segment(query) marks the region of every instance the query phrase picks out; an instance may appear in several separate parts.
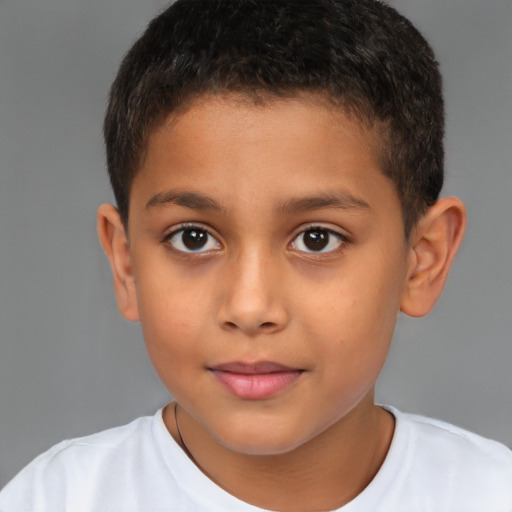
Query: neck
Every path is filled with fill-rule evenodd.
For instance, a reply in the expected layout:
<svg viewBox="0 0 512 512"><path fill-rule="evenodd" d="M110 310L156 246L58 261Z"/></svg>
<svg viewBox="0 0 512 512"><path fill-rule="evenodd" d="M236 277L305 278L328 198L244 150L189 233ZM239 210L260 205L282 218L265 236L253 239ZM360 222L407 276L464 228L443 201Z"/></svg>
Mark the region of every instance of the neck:
<svg viewBox="0 0 512 512"><path fill-rule="evenodd" d="M164 412L164 420L171 434L202 472L226 491L244 501L262 508L284 511L293 510L322 510L338 508L354 499L371 481L384 461L393 434L394 420L390 414L374 405L372 396L371 407L357 408L316 437L292 451L281 454L264 456L237 453L228 449L214 439L183 409L172 404Z"/></svg>

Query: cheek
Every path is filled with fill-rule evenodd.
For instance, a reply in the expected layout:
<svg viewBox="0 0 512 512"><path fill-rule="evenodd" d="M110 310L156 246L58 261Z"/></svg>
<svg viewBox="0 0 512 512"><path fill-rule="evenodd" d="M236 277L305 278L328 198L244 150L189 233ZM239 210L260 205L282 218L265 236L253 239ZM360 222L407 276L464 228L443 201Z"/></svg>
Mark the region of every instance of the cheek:
<svg viewBox="0 0 512 512"><path fill-rule="evenodd" d="M168 279L163 285L162 282L145 280L145 286L138 289L138 301L141 325L149 356L157 372L165 383L168 376L180 369L185 361L195 357L195 352L201 352L200 341L204 336L204 321L207 316L207 309L204 296L199 295L176 280Z"/></svg>
<svg viewBox="0 0 512 512"><path fill-rule="evenodd" d="M311 311L317 312L311 316L311 323L308 327L310 335L314 337L320 334L326 342L317 344L317 349L322 352L322 361L336 361L335 366L339 372L352 375L367 373L377 375L386 357L392 337L399 309L399 280L389 274L389 268L377 268L372 270L370 265L361 265L365 272L356 273L346 269L346 273L337 280L335 285L331 285L326 293L312 297Z"/></svg>
<svg viewBox="0 0 512 512"><path fill-rule="evenodd" d="M373 389L386 359L389 349L393 332L394 323L388 320L388 315L382 315L378 307L374 307L368 302L361 299L343 301L344 306L333 312L329 330L325 330L325 343L318 347L319 375L325 384L325 400L333 404L333 411L344 411L356 404Z"/></svg>
<svg viewBox="0 0 512 512"><path fill-rule="evenodd" d="M195 388L198 384L193 377L195 370L200 369L204 360L202 356L203 351L199 342L201 338L201 330L194 321L195 315L184 306L177 304L168 309L151 310L150 315L141 316L142 331L148 355L155 371L168 391L176 398L182 395L181 391L185 389L194 394Z"/></svg>

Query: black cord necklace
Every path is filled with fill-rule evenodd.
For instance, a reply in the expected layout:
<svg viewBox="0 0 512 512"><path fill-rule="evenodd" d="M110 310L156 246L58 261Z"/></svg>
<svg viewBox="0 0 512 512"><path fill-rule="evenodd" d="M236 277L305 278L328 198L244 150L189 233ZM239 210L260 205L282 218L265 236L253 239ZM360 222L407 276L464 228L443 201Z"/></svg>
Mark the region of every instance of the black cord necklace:
<svg viewBox="0 0 512 512"><path fill-rule="evenodd" d="M190 459L200 468L201 468L191 453L183 439L180 429L178 420L178 416L177 412L178 406L177 402L175 403L174 414L176 427L180 442L185 452Z"/></svg>

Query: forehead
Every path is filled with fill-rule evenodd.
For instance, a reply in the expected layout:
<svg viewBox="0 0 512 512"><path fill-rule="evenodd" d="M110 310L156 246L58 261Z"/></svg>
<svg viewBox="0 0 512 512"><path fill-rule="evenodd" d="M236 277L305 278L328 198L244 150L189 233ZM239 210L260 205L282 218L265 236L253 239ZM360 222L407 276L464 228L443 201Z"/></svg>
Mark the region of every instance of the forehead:
<svg viewBox="0 0 512 512"><path fill-rule="evenodd" d="M362 191L377 193L379 187L386 186L392 189L392 183L381 172L379 161L380 138L376 128L351 115L342 112L323 97L316 95L305 95L287 99L265 98L263 102L244 95L208 95L195 100L185 111L171 115L149 136L145 160L132 185L132 200L136 202L145 201L145 205L158 203L154 196L176 191L214 194L222 204L241 198L255 206L264 200L283 203L287 197L311 195L332 191L355 197ZM361 203L368 202L361 197Z"/></svg>

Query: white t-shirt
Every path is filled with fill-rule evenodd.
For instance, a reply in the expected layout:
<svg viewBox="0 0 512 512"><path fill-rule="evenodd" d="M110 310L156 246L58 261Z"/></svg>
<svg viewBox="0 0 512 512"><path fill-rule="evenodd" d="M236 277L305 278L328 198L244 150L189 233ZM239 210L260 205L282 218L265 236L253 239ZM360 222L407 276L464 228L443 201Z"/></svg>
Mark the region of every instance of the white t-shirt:
<svg viewBox="0 0 512 512"><path fill-rule="evenodd" d="M63 441L38 457L17 475L0 493L0 512L157 512L161 511L240 512L262 510L237 499L208 479L191 461L167 431L160 410L155 416L140 418L127 425L78 439ZM396 418L395 432L389 452L382 467L367 488L352 501L338 510L342 512L512 512L512 452L504 446L442 422L399 412L393 408L388 408Z"/></svg>

